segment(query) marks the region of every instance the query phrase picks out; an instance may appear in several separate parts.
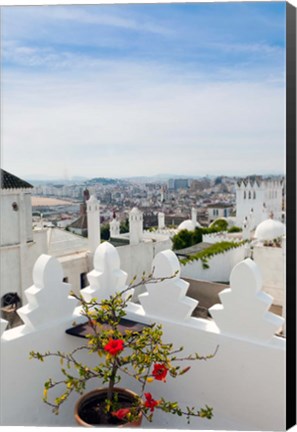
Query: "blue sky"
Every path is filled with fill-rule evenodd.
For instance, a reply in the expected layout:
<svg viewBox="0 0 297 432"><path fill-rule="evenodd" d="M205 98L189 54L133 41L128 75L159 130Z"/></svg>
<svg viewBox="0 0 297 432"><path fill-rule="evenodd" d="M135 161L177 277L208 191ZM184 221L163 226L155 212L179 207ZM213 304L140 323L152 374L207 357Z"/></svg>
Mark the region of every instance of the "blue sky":
<svg viewBox="0 0 297 432"><path fill-rule="evenodd" d="M285 131L285 2L249 3L155 4L72 6L7 7L2 9L2 167L20 176L70 177L75 175L117 177L133 175L152 175L166 172L190 175L237 175L277 173L284 173Z"/></svg>

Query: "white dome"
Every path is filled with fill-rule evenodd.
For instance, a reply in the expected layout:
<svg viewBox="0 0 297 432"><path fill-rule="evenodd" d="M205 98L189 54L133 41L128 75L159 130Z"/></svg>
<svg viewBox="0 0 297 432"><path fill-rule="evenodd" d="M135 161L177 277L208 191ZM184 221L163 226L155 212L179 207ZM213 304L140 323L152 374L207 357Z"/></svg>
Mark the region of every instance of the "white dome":
<svg viewBox="0 0 297 432"><path fill-rule="evenodd" d="M277 221L273 219L267 219L260 223L257 227L255 231L254 237L258 239L259 240L273 240L279 237L282 237L285 233L285 225L279 221Z"/></svg>
<svg viewBox="0 0 297 432"><path fill-rule="evenodd" d="M194 223L193 222L191 219L190 219L183 221L178 227L178 231L184 230L185 229L189 231L194 231L196 227L201 227L201 226L198 222Z"/></svg>

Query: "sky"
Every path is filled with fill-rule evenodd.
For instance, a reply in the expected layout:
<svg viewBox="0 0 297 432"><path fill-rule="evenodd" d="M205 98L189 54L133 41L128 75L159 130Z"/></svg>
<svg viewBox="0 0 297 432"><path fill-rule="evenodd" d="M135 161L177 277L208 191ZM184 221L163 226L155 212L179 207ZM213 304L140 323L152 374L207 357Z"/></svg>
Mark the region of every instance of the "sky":
<svg viewBox="0 0 297 432"><path fill-rule="evenodd" d="M3 7L1 15L1 124L1 167L24 179L70 178L74 176L97 177L110 177L149 176L164 173L193 176L220 175L283 174L285 167L285 2L223 3L79 5Z"/></svg>

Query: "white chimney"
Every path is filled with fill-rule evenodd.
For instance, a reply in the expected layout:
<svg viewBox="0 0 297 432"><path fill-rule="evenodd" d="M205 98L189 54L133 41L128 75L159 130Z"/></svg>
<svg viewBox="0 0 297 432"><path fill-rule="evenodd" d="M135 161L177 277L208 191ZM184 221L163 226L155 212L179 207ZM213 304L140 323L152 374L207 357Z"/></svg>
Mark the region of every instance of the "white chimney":
<svg viewBox="0 0 297 432"><path fill-rule="evenodd" d="M94 253L101 241L100 224L100 203L93 194L87 202L86 200L87 210L88 235L88 244L90 252Z"/></svg>
<svg viewBox="0 0 297 432"><path fill-rule="evenodd" d="M139 243L142 240L143 236L143 214L140 210L135 207L131 210L131 211L129 215L129 225L130 239L130 243L131 245L135 245Z"/></svg>

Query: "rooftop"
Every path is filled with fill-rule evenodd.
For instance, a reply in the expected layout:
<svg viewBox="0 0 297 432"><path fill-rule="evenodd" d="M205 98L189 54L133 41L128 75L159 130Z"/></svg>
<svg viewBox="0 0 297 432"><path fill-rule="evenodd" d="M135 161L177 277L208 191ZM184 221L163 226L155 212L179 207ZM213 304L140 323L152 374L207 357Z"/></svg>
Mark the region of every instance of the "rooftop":
<svg viewBox="0 0 297 432"><path fill-rule="evenodd" d="M62 255L67 255L72 253L76 253L88 250L88 239L61 229L55 228L51 228L48 232L48 245L49 247L48 252L50 255L58 257Z"/></svg>
<svg viewBox="0 0 297 432"><path fill-rule="evenodd" d="M212 354L219 347L215 357L208 361L193 362L190 372L175 380L168 377L166 383L154 382L149 384L152 393L169 400L178 399L182 406L206 404L213 407L214 417L210 420L195 417L188 426L186 419L157 411L153 423L143 422L143 428L165 429L257 431L285 430L285 395L286 391L285 368L285 339L275 335L285 320L267 311L273 299L263 292L261 275L254 261L246 259L233 268L230 278L230 287L219 292L220 303L209 308L212 320L190 316L198 303L187 295L189 283L180 278L180 265L174 253L170 249L157 254L152 264L154 274L162 277L175 276L154 284L146 285L146 292L138 296L139 304L128 302L126 319L142 324L158 323L163 325L164 340L183 347L185 353ZM73 411L78 395L73 393L61 408L59 416L52 414L51 409L42 402L43 383L50 378L59 379L60 363L48 361L41 363L29 359L29 351L71 351L82 346L82 339L66 333L73 325L74 320L77 326L85 321L75 299L69 296L71 285L63 282L63 270L58 260L48 255L41 255L35 263L33 274L34 285L26 290L27 304L17 310L25 325L5 331L6 322L0 320L3 346L1 350L1 426L75 426ZM107 298L116 291L121 291L126 285L127 274L121 270L118 252L110 243L104 242L95 250L94 269L88 274L90 285L81 291L87 297ZM138 384L129 376L123 376L120 386L139 392ZM80 351L83 362L95 366L99 358ZM103 384L91 381L85 391Z"/></svg>
<svg viewBox="0 0 297 432"><path fill-rule="evenodd" d="M33 186L24 180L23 180L16 176L2 169L1 170L1 179L0 186L1 184L1 189L24 189L33 188Z"/></svg>

